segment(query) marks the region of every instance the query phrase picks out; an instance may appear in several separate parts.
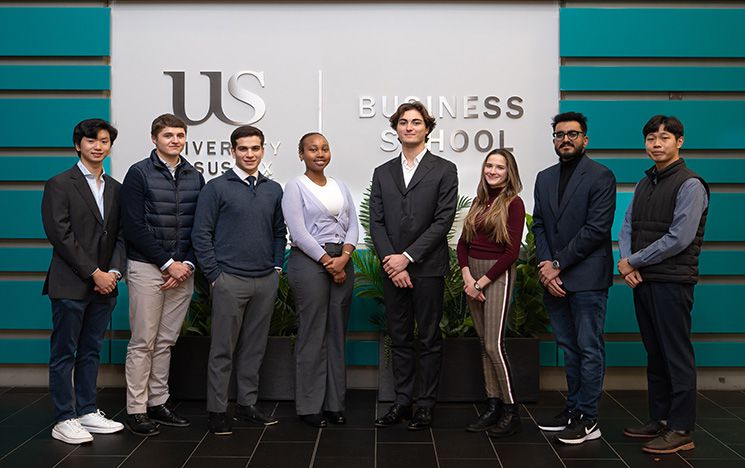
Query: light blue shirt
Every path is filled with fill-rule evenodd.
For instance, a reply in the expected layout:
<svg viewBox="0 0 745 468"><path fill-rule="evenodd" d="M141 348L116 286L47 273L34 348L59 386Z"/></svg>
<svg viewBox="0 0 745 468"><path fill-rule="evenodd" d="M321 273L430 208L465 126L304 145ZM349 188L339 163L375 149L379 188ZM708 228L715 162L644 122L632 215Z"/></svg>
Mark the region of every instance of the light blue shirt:
<svg viewBox="0 0 745 468"><path fill-rule="evenodd" d="M92 193L102 219L104 219L104 196L105 180L103 176L105 172L102 167L100 178L100 184L97 184L95 175L89 171L80 159L77 163L78 168L80 169L86 180Z"/></svg>
<svg viewBox="0 0 745 468"><path fill-rule="evenodd" d="M630 265L635 268L640 268L658 263L681 252L691 244L695 237L701 217L709 202L705 187L696 177L687 180L681 185L677 195L673 215L673 219L667 233L646 247L636 252L631 253L631 225L633 201L633 197L627 209L618 240L620 258L628 258Z"/></svg>

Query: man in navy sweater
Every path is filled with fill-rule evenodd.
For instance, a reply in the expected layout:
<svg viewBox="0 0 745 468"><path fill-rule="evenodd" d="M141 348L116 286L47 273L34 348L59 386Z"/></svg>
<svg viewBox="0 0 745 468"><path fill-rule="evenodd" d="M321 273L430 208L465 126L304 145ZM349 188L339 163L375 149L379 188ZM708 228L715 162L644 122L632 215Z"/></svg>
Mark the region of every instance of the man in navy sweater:
<svg viewBox="0 0 745 468"><path fill-rule="evenodd" d="M264 136L260 129L250 126L243 126L234 130L231 136L231 152L235 160L235 166L207 184L199 197L192 234L192 242L197 259L212 287L212 336L208 367L207 407L210 432L219 435L232 434L230 422L226 414L229 381L234 357L237 381L237 404L234 417L267 426L277 423L277 419L264 414L255 406L258 392L258 374L263 358L286 245L286 229L281 208L282 190L280 185L261 174L258 169L264 154Z"/></svg>

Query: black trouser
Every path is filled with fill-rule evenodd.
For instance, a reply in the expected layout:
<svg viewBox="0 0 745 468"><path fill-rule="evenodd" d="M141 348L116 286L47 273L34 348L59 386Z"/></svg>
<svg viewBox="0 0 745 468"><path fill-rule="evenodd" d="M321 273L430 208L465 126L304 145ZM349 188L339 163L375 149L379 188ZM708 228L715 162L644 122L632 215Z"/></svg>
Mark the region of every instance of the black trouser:
<svg viewBox="0 0 745 468"><path fill-rule="evenodd" d="M696 371L694 353L690 337L691 329L691 312L693 304L693 284L650 282L643 282L634 289L634 300L637 318L642 338L648 357L647 375L650 418L657 420L666 420L669 427L674 430L693 431L695 424L696 398Z"/></svg>
<svg viewBox="0 0 745 468"><path fill-rule="evenodd" d="M411 277L413 288L398 288L386 277L383 282L388 329L392 344L392 361L396 395L395 403L410 406L415 399L417 405L423 407L433 407L436 399L441 367L442 338L439 326L443 311L444 277ZM419 366L416 365L417 348L414 341L419 341Z"/></svg>

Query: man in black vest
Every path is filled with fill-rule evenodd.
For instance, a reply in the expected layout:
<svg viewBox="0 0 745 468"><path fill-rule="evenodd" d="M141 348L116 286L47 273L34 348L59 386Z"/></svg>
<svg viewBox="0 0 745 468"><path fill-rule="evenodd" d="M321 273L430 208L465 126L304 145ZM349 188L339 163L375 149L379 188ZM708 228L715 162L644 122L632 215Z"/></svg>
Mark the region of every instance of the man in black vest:
<svg viewBox="0 0 745 468"><path fill-rule="evenodd" d="M619 235L620 260L617 269L633 291L636 314L641 334L648 356L648 397L651 419L644 425L626 428L623 433L630 437L652 439L644 445L643 450L652 453L671 453L695 448L690 433L694 428L696 404L696 372L693 347L690 338L694 286L698 280L698 258L701 250L709 200L709 188L705 181L687 167L678 153L684 141L682 123L673 116L655 115L643 128L646 150L655 165L646 171L646 176L637 184Z"/></svg>

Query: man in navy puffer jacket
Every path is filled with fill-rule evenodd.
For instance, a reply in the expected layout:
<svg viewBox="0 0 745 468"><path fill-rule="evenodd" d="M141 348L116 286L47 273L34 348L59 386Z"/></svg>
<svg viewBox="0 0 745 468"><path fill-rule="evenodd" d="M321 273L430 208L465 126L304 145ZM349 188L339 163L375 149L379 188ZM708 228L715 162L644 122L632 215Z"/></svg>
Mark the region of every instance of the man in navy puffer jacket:
<svg viewBox="0 0 745 468"><path fill-rule="evenodd" d="M195 259L191 244L191 233L198 196L205 182L203 176L181 155L186 139L186 125L182 120L172 114L164 114L153 120L151 134L155 148L147 158L131 166L124 180L121 191L122 223L127 246L127 276L131 338L128 345L125 369L127 384L127 427L135 434L149 436L159 434L155 422L169 426L184 427L189 425L189 421L175 413L168 403L169 395L168 384L171 350L176 341L193 293Z"/></svg>

